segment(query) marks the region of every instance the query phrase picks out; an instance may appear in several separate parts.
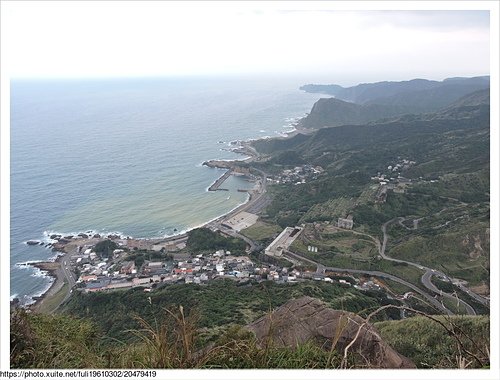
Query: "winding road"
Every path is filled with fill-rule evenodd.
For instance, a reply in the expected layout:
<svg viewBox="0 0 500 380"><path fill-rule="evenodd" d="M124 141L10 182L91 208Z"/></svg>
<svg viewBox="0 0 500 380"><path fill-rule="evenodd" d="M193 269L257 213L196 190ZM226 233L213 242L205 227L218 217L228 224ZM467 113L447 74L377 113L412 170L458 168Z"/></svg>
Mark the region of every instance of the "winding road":
<svg viewBox="0 0 500 380"><path fill-rule="evenodd" d="M430 304L443 313L449 315L455 315L452 311L448 310L444 305L435 298L409 282L398 277L384 272L376 271L361 270L345 268L328 267L314 261L297 253L289 251L286 251L286 255L290 255L294 258L316 265L318 273L325 273L325 271L340 272L356 274L364 274L376 277L387 278L410 288L425 298Z"/></svg>
<svg viewBox="0 0 500 380"><path fill-rule="evenodd" d="M477 315L473 307L461 299L455 294L450 294L442 291L435 286L432 282L432 276L438 276L444 279L450 280L448 276L442 272L425 266L420 264L404 260L396 259L386 255L385 252L388 239L387 227L391 224L397 222L406 228L409 229L408 227L404 226L402 222L407 219L402 217L397 217L387 222L382 225L383 241L379 248L379 253L382 258L386 260L401 263L405 263L425 271L421 278L421 282L426 288L435 293L459 303L463 306L469 315ZM461 284L459 287L473 298L485 306L489 305L488 300L476 294Z"/></svg>

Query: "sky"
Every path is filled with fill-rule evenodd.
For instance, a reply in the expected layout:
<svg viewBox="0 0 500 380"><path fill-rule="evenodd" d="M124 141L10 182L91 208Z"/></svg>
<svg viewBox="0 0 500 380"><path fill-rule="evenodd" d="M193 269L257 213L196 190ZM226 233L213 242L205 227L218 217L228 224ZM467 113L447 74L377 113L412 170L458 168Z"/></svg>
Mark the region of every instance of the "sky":
<svg viewBox="0 0 500 380"><path fill-rule="evenodd" d="M10 75L14 78L63 78L248 74L284 75L311 78L333 75L348 83L352 78L397 80L418 77L440 79L451 76L485 75L489 73L489 11L467 10L398 10L364 10L338 2L231 2L210 3L184 2L3 2L2 7L2 30ZM401 9L409 2L391 2L394 8Z"/></svg>

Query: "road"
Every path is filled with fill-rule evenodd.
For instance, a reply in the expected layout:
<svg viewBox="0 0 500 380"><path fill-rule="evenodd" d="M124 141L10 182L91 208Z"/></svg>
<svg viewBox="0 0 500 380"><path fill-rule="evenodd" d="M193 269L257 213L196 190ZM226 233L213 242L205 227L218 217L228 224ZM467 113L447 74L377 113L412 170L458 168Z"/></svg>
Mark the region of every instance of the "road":
<svg viewBox="0 0 500 380"><path fill-rule="evenodd" d="M457 302L463 305L469 315L476 315L474 308L464 301L460 299L457 295L450 294L442 291L433 284L431 280L433 275L437 274L431 270L427 270L421 277L421 281L423 285L434 292L455 302Z"/></svg>
<svg viewBox="0 0 500 380"><path fill-rule="evenodd" d="M339 268L327 267L310 259L287 250L288 254L297 259L309 262L317 267L317 270L323 273L327 270L359 274L365 274L377 277L387 278L404 285L410 288L425 298L429 303L442 312L448 315L453 315L453 312L449 310L438 300L411 283L396 276L384 272L374 271L368 271L345 268ZM368 236L377 243L380 256L387 260L401 263L405 263L426 271L422 278L422 282L424 286L433 292L452 299L461 303L470 315L476 315L475 311L469 304L453 295L442 292L434 286L430 280L433 274L441 275L441 273L416 263L392 258L385 254L388 239L387 226L397 220L401 224L404 218L395 218L388 222L384 223L382 227L383 235L383 240L382 244L376 239L367 234L362 235ZM262 176L260 190L258 193L254 193L254 197L248 202L232 212L231 214L210 223L211 228L217 228L227 235L243 239L250 247L250 251L257 251L260 247L250 239L233 230L222 225L222 220L237 214L242 211L249 211L249 209L256 213L260 212L266 205L266 186L266 173L259 170Z"/></svg>
<svg viewBox="0 0 500 380"><path fill-rule="evenodd" d="M308 258L294 252L288 251L286 253L296 258L310 263L316 265L318 273L325 273L325 271L340 272L356 274L364 274L376 277L387 278L394 281L404 285L410 288L422 296L432 305L437 309L444 313L448 315L454 315L454 313L449 310L443 305L435 298L425 292L421 289L405 280L393 275L384 272L376 271L361 270L345 268L328 267L314 261Z"/></svg>
<svg viewBox="0 0 500 380"><path fill-rule="evenodd" d="M458 302L463 305L469 315L476 315L475 310L467 303L459 298L455 295L443 292L434 285L431 280L434 275L450 280L448 276L442 272L425 266L420 264L404 260L397 259L390 257L385 254L388 239L387 226L393 223L397 222L402 225L405 218L401 217L397 217L387 222L382 225L383 241L379 248L379 253L382 258L386 260L401 263L405 263L425 271L421 278L421 282L425 287L433 292ZM482 304L486 306L488 305L487 300L474 293L461 284L460 288L466 292L472 297Z"/></svg>

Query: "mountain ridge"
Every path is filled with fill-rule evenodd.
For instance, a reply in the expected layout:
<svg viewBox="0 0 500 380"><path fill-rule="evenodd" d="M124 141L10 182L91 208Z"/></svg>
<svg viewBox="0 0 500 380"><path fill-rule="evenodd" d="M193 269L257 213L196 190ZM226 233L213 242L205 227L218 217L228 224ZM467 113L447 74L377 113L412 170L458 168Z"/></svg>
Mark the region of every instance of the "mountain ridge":
<svg viewBox="0 0 500 380"><path fill-rule="evenodd" d="M336 85L305 85L300 89L311 92L322 92L334 95L334 98L321 98L313 106L310 113L298 122L301 127L314 129L326 127L333 127L350 124L365 124L408 114L424 114L438 111L451 105L463 97L478 91L489 89L489 76L483 77L461 78L448 78L441 82L418 79L400 82L380 82L369 84L362 84L347 88Z"/></svg>

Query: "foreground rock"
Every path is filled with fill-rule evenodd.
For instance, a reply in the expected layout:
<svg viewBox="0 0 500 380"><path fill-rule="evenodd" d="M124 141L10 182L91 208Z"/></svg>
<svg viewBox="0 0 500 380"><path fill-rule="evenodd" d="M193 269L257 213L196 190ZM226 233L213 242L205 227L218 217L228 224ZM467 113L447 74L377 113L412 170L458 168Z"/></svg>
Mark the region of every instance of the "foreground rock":
<svg viewBox="0 0 500 380"><path fill-rule="evenodd" d="M355 337L364 320L360 317L353 313L330 309L320 300L309 297L303 297L288 302L271 313L250 324L247 328L254 332L259 342L271 338L274 344L281 346L293 346L313 340L326 349L330 349L333 341L337 340L336 347L337 351L343 355L344 349ZM355 354L360 366L372 368L416 368L412 361L398 353L382 340L378 332L370 323L362 327L356 340L348 352Z"/></svg>

